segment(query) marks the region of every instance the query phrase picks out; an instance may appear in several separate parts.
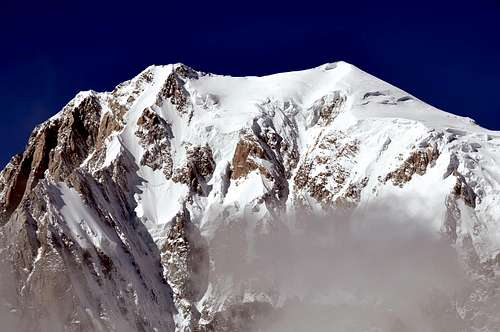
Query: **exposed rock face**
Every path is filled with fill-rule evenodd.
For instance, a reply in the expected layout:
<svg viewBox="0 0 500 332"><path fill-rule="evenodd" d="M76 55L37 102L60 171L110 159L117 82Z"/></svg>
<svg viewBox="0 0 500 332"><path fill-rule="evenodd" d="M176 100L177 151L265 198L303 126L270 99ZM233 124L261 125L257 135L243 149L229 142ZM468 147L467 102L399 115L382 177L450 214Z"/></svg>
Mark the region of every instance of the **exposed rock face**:
<svg viewBox="0 0 500 332"><path fill-rule="evenodd" d="M63 179L68 176L73 169L79 166L95 147L98 133L101 113L102 108L97 97L91 94L91 95L83 99L77 107L72 110L70 109L59 119L55 121L60 123L57 139L58 147L54 152L53 161L49 166L51 174L57 179Z"/></svg>
<svg viewBox="0 0 500 332"><path fill-rule="evenodd" d="M322 134L317 139L314 146L302 161L294 177L295 187L295 192L305 192L326 207L331 206L338 199L342 200L340 193L344 190L346 191L343 198L352 197L355 201L359 201L359 193L356 188L361 187L356 183L350 183L351 172L360 143L356 140L352 140L342 132L333 131ZM363 180L360 183L367 181Z"/></svg>
<svg viewBox="0 0 500 332"><path fill-rule="evenodd" d="M206 196L211 192L211 187L208 183L215 169L215 164L210 147L206 145L207 146L188 146L186 149L185 163L180 168L176 169L175 173L172 179L173 181L182 183L188 186L191 193L202 196Z"/></svg>
<svg viewBox="0 0 500 332"><path fill-rule="evenodd" d="M232 162L233 169L231 174L231 178L235 180L246 176L252 171L259 169L259 165L257 164L255 160L265 160L266 156L263 149L253 135L247 133L242 135L236 147ZM270 175L263 166L260 170L262 175L269 177Z"/></svg>
<svg viewBox="0 0 500 332"><path fill-rule="evenodd" d="M465 203L468 206L474 209L476 206L476 199L477 195L475 194L473 190L466 182L465 178L461 174L457 173L454 175L457 177L457 181L453 189L453 194L457 197L461 198Z"/></svg>
<svg viewBox="0 0 500 332"><path fill-rule="evenodd" d="M98 135L96 141L96 149L101 149L105 144L105 140L109 137L114 133L120 131L123 127L122 119L123 115L117 115L113 113L109 112L103 115L98 131Z"/></svg>
<svg viewBox="0 0 500 332"><path fill-rule="evenodd" d="M26 193L30 192L45 175L45 171L49 169L54 178L61 179L67 177L72 169L80 164L94 146L97 133L97 125L101 109L96 97L91 95L82 100L78 106L73 109L67 108L63 111L64 117L51 122L34 131L29 140L27 148L22 157L12 161L19 166L12 165L10 169L15 168L14 174L8 173L9 181L2 204L5 215L9 216L14 211L24 198Z"/></svg>
<svg viewBox="0 0 500 332"><path fill-rule="evenodd" d="M197 323L200 318L200 313L195 305L203 296L208 286L209 261L208 252L208 248L197 227L191 223L189 212L185 209L175 217L167 234L167 238L161 249L162 255L162 262L165 270L165 274L174 290L174 302L181 316L180 320L189 324L178 328L194 330L199 328Z"/></svg>
<svg viewBox="0 0 500 332"><path fill-rule="evenodd" d="M156 105L161 106L163 100L169 100L181 114L187 114L190 120L192 116L192 106L189 99L190 95L185 86L187 79L199 79L199 73L184 65L179 65L170 73L158 95Z"/></svg>
<svg viewBox="0 0 500 332"><path fill-rule="evenodd" d="M275 112L271 109L261 108L262 112L259 117L254 118L252 122L251 129L243 132L237 145L232 158L232 169L231 178L234 180L244 177L253 171L258 170L266 184L266 191L262 198L270 212L276 216L280 214L284 211L286 201L289 193L288 182L289 175L295 166L298 158L298 152L289 149L290 146L297 145L293 136L287 141L275 130L273 119ZM284 158L285 154L288 158L288 162L286 167ZM287 147L282 149L283 144Z"/></svg>
<svg viewBox="0 0 500 332"><path fill-rule="evenodd" d="M328 126L337 116L342 110L342 108L347 98L339 91L335 91L332 93L324 96L320 99L315 102L310 110L312 114L309 126L313 126L317 124L321 126Z"/></svg>
<svg viewBox="0 0 500 332"><path fill-rule="evenodd" d="M387 174L385 181L392 180L393 184L401 187L407 182L411 180L414 174L420 175L424 175L428 167L432 167L439 156L439 152L436 146L432 146L430 147L412 152L409 157L405 160L401 166L395 170Z"/></svg>
<svg viewBox="0 0 500 332"><path fill-rule="evenodd" d="M500 191L498 176L500 134L477 127L464 119L439 111L345 63L334 63L307 71L260 77L235 78L201 73L183 65L150 67L133 79L123 83L109 93L80 92L63 110L34 130L23 153L15 156L0 174L0 263L12 278L13 287L4 297L10 318L19 320L20 331L232 331L253 331L262 327L258 324L280 314L283 305L299 297L311 305L333 299L303 287L281 287L281 281L292 276L272 274L275 265L289 263L301 255L291 245L293 236L308 236L319 229L314 220L335 211L353 214L367 204L405 205L397 208L420 207L421 222L449 238L472 275L480 276L476 291L488 293L496 283L500 264L500 244L497 240ZM492 294L479 299L472 294L449 311L471 326L477 326L477 317L488 317L488 327L495 326L495 307L499 299Z"/></svg>
<svg viewBox="0 0 500 332"><path fill-rule="evenodd" d="M137 122L138 129L135 134L139 139L139 142L144 150L141 160L141 165L145 165L150 167L154 170L162 170L168 180L172 177L173 169L173 164L171 154L171 146L170 141L173 137L170 125L157 114L147 107Z"/></svg>

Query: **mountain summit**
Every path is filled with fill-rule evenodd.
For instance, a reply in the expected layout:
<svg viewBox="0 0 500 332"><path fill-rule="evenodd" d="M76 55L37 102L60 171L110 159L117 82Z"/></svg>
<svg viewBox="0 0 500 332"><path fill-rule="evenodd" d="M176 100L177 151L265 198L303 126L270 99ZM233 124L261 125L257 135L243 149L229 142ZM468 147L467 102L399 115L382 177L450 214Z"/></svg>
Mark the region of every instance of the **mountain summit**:
<svg viewBox="0 0 500 332"><path fill-rule="evenodd" d="M500 266L500 133L481 128L470 119L443 112L343 61L306 70L259 77L234 77L198 72L182 64L149 67L131 80L118 85L112 92L81 92L58 113L33 130L24 153L14 156L0 175L0 257L11 286L1 289L5 320L22 331L254 331L260 317L280 317L291 303L304 303L319 316L325 306L364 303L356 312L364 316L366 302L377 298L377 312L365 327L351 327L357 331L387 324L387 331L415 331L409 323L380 303L380 295L364 297L349 291L329 292L328 284L348 270L350 282L359 277L361 269L348 269L357 259L345 260L341 268L323 256L348 258L361 244L374 253L380 248L393 248L362 262L367 267L396 250L408 250L411 240L403 241L396 235L415 227L429 236L411 248L409 269L435 259L426 246L439 238L455 251L469 277L481 283L455 303L447 327L435 331L456 331L455 326L496 329L498 297L486 290L495 289ZM360 219L371 227L355 245L337 235ZM331 276L320 282L314 278L316 258L322 259L320 273ZM343 240L336 250L353 249L344 255L334 256L330 243ZM378 263L369 268L375 281ZM372 219L396 219L382 225ZM398 271L409 262L397 260Z"/></svg>

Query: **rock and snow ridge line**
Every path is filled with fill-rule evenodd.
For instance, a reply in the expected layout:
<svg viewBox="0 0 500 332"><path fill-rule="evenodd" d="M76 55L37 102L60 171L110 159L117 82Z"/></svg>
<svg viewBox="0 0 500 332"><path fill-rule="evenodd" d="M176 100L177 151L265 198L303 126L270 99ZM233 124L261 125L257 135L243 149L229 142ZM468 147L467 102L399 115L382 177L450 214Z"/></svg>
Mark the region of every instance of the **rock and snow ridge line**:
<svg viewBox="0 0 500 332"><path fill-rule="evenodd" d="M55 249L53 253L67 268L72 260L87 262L88 282L67 281L73 288L90 289L90 300L75 291L74 303L101 303L96 307L91 305L89 323L110 329L109 317L119 324L149 329L168 324L157 310L146 312L143 308L157 302L165 280L173 290L173 303L163 302L162 307L175 306L177 311L174 318L179 331L213 323L215 315L236 305L234 298L263 299L275 306L279 302L266 292L219 278L226 265L220 252L231 236L246 242L245 252L252 258L255 242L281 230L293 231L304 228L302 214L323 215L334 209L354 209L397 197L404 202L407 215L418 215L424 226L437 233L445 233L453 243L471 253L479 270L493 272L495 260L500 261L499 190L500 133L481 128L470 120L441 111L345 62L336 62L308 70L257 77L231 77L198 72L182 64L149 67L133 79L119 85L111 92L99 93L91 91L79 93L63 110L35 129L23 154L13 158L0 177L0 205L3 223L9 225L22 219L27 236L15 241L31 248L33 255L15 263L29 270L44 263L40 248L59 248L53 243L62 243L69 253ZM128 271L126 279L133 275L144 290L133 295L126 284L102 284L101 277ZM99 289L106 289L106 294L125 294L123 298L135 303L136 312L123 314L123 304L97 295ZM32 270L23 284L32 282ZM160 280L148 276L161 274Z"/></svg>

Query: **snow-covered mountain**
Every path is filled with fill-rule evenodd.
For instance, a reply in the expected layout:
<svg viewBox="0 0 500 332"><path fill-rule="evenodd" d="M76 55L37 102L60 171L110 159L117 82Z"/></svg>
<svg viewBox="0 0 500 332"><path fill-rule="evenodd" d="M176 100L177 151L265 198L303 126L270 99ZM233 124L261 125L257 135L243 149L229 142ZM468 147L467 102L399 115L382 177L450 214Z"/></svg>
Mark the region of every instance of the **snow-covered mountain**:
<svg viewBox="0 0 500 332"><path fill-rule="evenodd" d="M446 239L462 259L464 268L478 284L455 304L453 323L470 328L495 330L500 302L494 292L500 267L500 133L481 128L470 119L443 112L343 61L307 70L260 77L230 77L199 72L181 64L149 67L131 80L118 85L111 93L81 92L56 115L35 128L22 155L15 155L0 175L0 256L12 280L2 299L9 320L28 331L250 331L255 320L271 311L275 317L290 300L307 301L311 305L338 303L339 296L313 295L286 281L294 277L269 268L285 262L303 259L296 252L290 257L296 239L306 238L315 224L339 224L338 220L353 220L370 214L398 216L397 228L416 224L427 232ZM398 243L386 235L392 231L385 226L370 232L370 238L383 238L386 243ZM305 247L320 243L315 237ZM424 251L427 242L415 251Z"/></svg>

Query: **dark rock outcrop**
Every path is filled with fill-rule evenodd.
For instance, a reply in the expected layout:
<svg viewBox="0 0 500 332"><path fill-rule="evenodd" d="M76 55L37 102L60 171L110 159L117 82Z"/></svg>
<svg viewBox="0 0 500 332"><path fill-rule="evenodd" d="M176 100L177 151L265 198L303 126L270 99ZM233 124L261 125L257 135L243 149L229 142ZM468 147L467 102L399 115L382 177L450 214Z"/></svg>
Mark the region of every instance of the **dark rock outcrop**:
<svg viewBox="0 0 500 332"><path fill-rule="evenodd" d="M137 123L138 128L135 134L139 139L139 142L144 150L141 160L141 165L146 165L155 170L161 169L167 179L171 179L173 172L173 165L171 153L171 145L170 140L174 137L170 125L156 113L149 108L145 108Z"/></svg>
<svg viewBox="0 0 500 332"><path fill-rule="evenodd" d="M436 161L439 156L439 151L437 146L433 145L426 148L413 151L408 158L404 161L402 165L395 170L388 173L385 178L385 182L391 180L393 184L402 187L405 183L410 181L415 174L420 175L424 175L428 167L433 167Z"/></svg>

